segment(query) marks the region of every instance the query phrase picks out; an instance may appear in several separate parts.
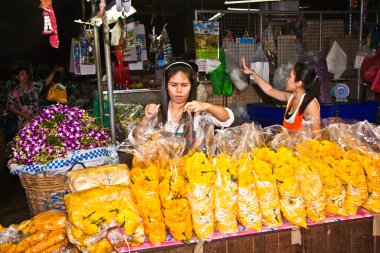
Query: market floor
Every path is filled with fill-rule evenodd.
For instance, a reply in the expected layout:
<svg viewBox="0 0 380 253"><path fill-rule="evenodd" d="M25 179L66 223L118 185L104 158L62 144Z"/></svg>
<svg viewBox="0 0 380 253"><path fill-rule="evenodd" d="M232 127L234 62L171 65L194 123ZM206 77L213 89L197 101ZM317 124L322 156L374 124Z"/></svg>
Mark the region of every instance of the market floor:
<svg viewBox="0 0 380 253"><path fill-rule="evenodd" d="M16 224L26 219L30 219L29 211L24 190L21 185L19 178L10 174L8 168L0 168L0 225L7 227L12 224Z"/></svg>

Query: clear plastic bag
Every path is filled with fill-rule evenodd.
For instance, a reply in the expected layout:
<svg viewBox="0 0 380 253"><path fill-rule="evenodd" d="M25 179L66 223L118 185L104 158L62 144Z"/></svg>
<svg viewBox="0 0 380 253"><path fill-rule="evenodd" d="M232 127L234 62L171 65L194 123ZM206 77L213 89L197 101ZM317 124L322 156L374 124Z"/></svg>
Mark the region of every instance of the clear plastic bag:
<svg viewBox="0 0 380 253"><path fill-rule="evenodd" d="M367 45L362 45L356 54L354 64L354 69L360 69L363 62L365 58L369 56L373 56L373 50Z"/></svg>
<svg viewBox="0 0 380 253"><path fill-rule="evenodd" d="M214 233L214 227L215 223L214 221L213 184L215 177L215 169L212 162L212 158L215 149L214 130L213 125L208 125L208 124L203 127L201 132L198 135L196 140L185 157L185 170L187 182L186 186L187 196L190 206L192 216L193 228L196 235L201 239L209 239Z"/></svg>
<svg viewBox="0 0 380 253"><path fill-rule="evenodd" d="M323 184L319 174L317 170L313 166L309 166L315 161L306 157L300 156L298 164L298 168L296 171L296 177L300 183L301 191L305 201L306 213L307 218L312 221L317 222L322 221L326 219L325 209L326 205L325 200L325 195L323 189Z"/></svg>
<svg viewBox="0 0 380 253"><path fill-rule="evenodd" d="M255 175L252 158L250 153L243 153L239 160L238 169L238 201L237 218L240 223L245 227L259 231L262 227L262 215L260 210L259 199L256 189L256 184Z"/></svg>
<svg viewBox="0 0 380 253"><path fill-rule="evenodd" d="M274 74L273 81L273 87L279 90L285 91L285 90L287 83L288 76L289 76L291 71L293 68L294 64L293 63L289 63L287 64L283 64L279 66L276 70Z"/></svg>
<svg viewBox="0 0 380 253"><path fill-rule="evenodd" d="M308 164L312 171L317 171L319 174L323 184L323 189L325 196L326 206L325 211L335 214L342 215L347 215L347 212L345 204L346 192L343 183L336 174L334 166L336 166L335 161L340 159L344 154L344 150L337 145L337 144L327 140L320 141L316 140L308 140L300 143L296 146L296 150L300 155L301 157L312 160L312 162Z"/></svg>
<svg viewBox="0 0 380 253"><path fill-rule="evenodd" d="M276 182L276 177L274 173L272 164L270 162L272 155L273 157L274 152L267 148L254 148L252 152L254 170L255 174L254 175L256 182L256 188L259 200L260 210L262 214L262 218L265 225L271 227L277 227L282 225L282 216L280 210L280 199L278 189Z"/></svg>
<svg viewBox="0 0 380 253"><path fill-rule="evenodd" d="M257 48L254 53L253 60L250 65L250 68L254 71L262 78L268 82L269 82L269 63L267 58L262 48L262 44L258 44ZM252 76L252 80L254 80Z"/></svg>
<svg viewBox="0 0 380 253"><path fill-rule="evenodd" d="M160 168L160 177L159 190L161 203L163 211L165 224L172 236L178 241L188 242L192 236L192 225L190 207L187 197L185 173L185 158L182 157L185 151L186 143L185 139L183 137L173 136L171 137L167 137L163 139L166 148L169 152L165 152L169 156L161 156L161 159L168 160L167 165Z"/></svg>
<svg viewBox="0 0 380 253"><path fill-rule="evenodd" d="M295 173L298 168L298 161L293 154L291 150L282 147L277 151L273 157L272 162L273 169L277 180L277 184L279 192L280 198L280 203L281 211L285 219L290 222L298 226L306 228L306 219L305 202L302 195L300 187L300 183L298 179L295 175Z"/></svg>
<svg viewBox="0 0 380 253"><path fill-rule="evenodd" d="M201 239L209 239L214 233L214 215L213 208L214 210L213 199L213 183L215 179L215 170L210 157L202 152L194 152L185 159L185 167L186 177L188 181L186 185L187 195L191 210L194 233Z"/></svg>
<svg viewBox="0 0 380 253"><path fill-rule="evenodd" d="M156 54L156 67L157 69L164 68L170 64L172 62L173 54L172 48L168 33L166 29L166 25L165 25L162 30L160 36L157 38L158 42L158 46Z"/></svg>
<svg viewBox="0 0 380 253"><path fill-rule="evenodd" d="M28 220L22 222L18 225L13 225L6 229L0 231L0 252L43 252L41 251L51 252L54 250L61 250L64 252L69 252L69 243L66 236L65 226L66 224L66 216L63 211L51 210L39 214Z"/></svg>
<svg viewBox="0 0 380 253"><path fill-rule="evenodd" d="M76 192L89 189L95 187L105 185L130 185L129 170L127 164L113 164L107 165L70 171L67 175L67 182L70 192Z"/></svg>
<svg viewBox="0 0 380 253"><path fill-rule="evenodd" d="M219 130L216 138L217 142L217 155L215 159L216 180L214 186L214 198L215 218L216 228L220 231L227 233L232 233L237 232L237 225L238 191L238 165L236 162L242 157L243 153L248 153L251 129L251 124L244 124L244 125L236 127Z"/></svg>
<svg viewBox="0 0 380 253"><path fill-rule="evenodd" d="M144 108L143 106L139 104L129 103L123 104L125 103L115 103L115 121L117 126L116 130L117 130L116 134L117 138L117 140L121 142L125 141L128 136L130 132L134 127L141 119L144 113Z"/></svg>
<svg viewBox="0 0 380 253"><path fill-rule="evenodd" d="M105 249L101 252L112 252L112 247L105 237L107 233L108 228L116 226L120 226L128 239L128 243L132 246L136 246L142 244L145 240L144 228L136 205L133 199L132 193L129 187L123 186L107 186L97 187L82 191L68 194L65 198L65 202L67 210L68 222L66 227L68 239L80 249L89 251L100 248Z"/></svg>

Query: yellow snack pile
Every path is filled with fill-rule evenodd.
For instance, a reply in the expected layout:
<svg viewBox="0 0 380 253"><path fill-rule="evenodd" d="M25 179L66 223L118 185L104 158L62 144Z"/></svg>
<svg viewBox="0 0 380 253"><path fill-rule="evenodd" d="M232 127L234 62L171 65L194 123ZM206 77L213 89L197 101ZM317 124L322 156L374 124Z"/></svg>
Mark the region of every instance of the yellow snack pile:
<svg viewBox="0 0 380 253"><path fill-rule="evenodd" d="M185 168L187 184L186 187L187 191L187 195L191 210L194 231L199 238L204 239L209 239L214 233L214 218L213 195L213 185L215 178L215 170L208 157L204 153L196 152L185 159Z"/></svg>

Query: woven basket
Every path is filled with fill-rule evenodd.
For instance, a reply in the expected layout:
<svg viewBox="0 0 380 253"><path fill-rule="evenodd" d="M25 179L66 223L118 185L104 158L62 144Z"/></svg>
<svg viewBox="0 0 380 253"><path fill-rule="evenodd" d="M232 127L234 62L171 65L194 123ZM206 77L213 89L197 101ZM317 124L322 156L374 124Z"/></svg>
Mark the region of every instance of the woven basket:
<svg viewBox="0 0 380 253"><path fill-rule="evenodd" d="M65 175L49 176L40 176L24 174L20 174L20 180L26 194L29 210L30 214L32 217L41 212L46 211L52 209L65 209L65 205L63 199L65 195L69 192L66 182L66 178Z"/></svg>

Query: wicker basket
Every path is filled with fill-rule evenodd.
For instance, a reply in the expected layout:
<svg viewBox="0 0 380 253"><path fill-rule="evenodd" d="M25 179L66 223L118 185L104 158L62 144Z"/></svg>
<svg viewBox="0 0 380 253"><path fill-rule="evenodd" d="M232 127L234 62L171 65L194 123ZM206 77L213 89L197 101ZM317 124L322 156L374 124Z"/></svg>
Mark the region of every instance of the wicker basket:
<svg viewBox="0 0 380 253"><path fill-rule="evenodd" d="M25 191L27 199L30 215L33 216L41 212L52 209L65 209L65 205L63 199L65 195L69 192L66 182L66 178L65 175L49 176L40 176L24 174L20 174L20 180L22 185Z"/></svg>

